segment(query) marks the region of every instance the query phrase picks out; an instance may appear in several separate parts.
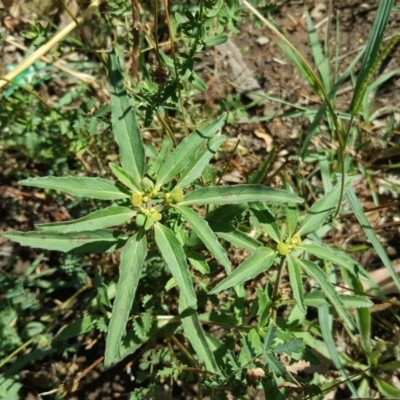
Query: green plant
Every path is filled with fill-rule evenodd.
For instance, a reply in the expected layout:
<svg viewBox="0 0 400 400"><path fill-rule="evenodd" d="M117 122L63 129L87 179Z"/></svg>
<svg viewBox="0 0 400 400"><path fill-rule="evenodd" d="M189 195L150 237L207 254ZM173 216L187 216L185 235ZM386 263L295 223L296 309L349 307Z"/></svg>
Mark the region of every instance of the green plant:
<svg viewBox="0 0 400 400"><path fill-rule="evenodd" d="M216 186L218 172L210 162L226 138L218 133L228 118L223 114L213 122L197 126L189 135L188 121L197 120L196 112L186 109L185 101L192 89L205 90L205 84L193 69L197 52L226 40L222 28L213 26L215 17L233 31L243 9L237 2L205 1L186 9L182 6L173 6L177 13L167 20L171 41L181 40L184 46L168 57L147 32L145 37L156 50L157 69L145 67L143 84L137 86L134 98L128 98L115 53L109 56L112 128L119 150L120 166L110 162L109 167L116 180L82 177L50 177L24 179L21 184L103 201L91 203L91 213L72 221L38 225L35 232L6 232L5 236L24 245L66 252L60 259L60 269L74 284L73 299L84 291L83 299L62 331L55 329L55 314L68 306L69 299L36 321L29 321L29 314L20 308L24 304L34 312L41 302L27 288L34 279L6 280L9 290L5 300L11 304L1 316L5 334L14 336L0 345L3 367L30 345L38 348L22 356L0 379L0 389L11 398L20 389L15 374L27 363L49 355L66 354L79 348L78 342L71 345L71 340L80 335L89 335L93 329L106 335L105 366L109 367L140 349L135 376L136 388L131 394L132 399L148 398L160 393L160 382L181 380L198 384L199 398L207 394L216 399L225 399L228 393L244 399L249 385L261 387L270 398L287 399L295 392L298 397L320 399L335 386L345 382L354 396L371 396L368 386L375 386L382 395L397 397L397 390L382 379L400 365L393 355L395 347L381 354L384 344L371 339L371 302L362 294L349 295L338 292L335 283L341 279L356 292L362 292L361 280L370 281L366 271L346 254L324 243L322 238L337 227L336 213L343 212L342 193L388 269L393 272L389 259L376 237L351 189L351 180L333 176L337 151L309 153L309 144L320 121L327 121L323 129L342 134L341 120L351 120L351 113L335 113L335 95L340 83L350 75L351 67L338 79L329 80L328 65L309 19L310 41L318 71L307 78L321 98L331 102L330 108L325 104L317 111L304 109L299 112L310 117L312 124L299 154L303 161L317 163L323 183L322 196L310 207L296 208L303 200L292 193L302 189L293 189L283 178L285 191L260 186L275 155L272 151L260 170L249 177L248 184L233 186ZM75 97L69 93L48 116L55 126L62 122L62 134L72 140L64 155L72 151L82 155L90 145L99 125L107 132L106 106L91 118L79 111L63 116L57 111ZM298 376L298 372L318 362L309 347L331 359L341 376L327 384L321 375ZM148 126L155 115L169 135L160 143L143 143L133 107L144 114L144 126ZM342 325L356 348L359 342L365 359L356 362L337 350L332 325ZM103 264L106 256L87 263L79 253L102 253L115 251L120 253L120 276L104 273ZM180 144L170 122L168 109L181 112L186 134ZM126 16L128 8L116 2L111 4L110 17ZM27 334L20 335L9 322L18 317ZM97 157L100 172L105 159L115 159L108 153ZM368 123L373 116L364 101L363 116ZM238 114L240 103L239 95L229 106ZM293 54L292 58L306 75L310 72ZM153 72L169 71L164 80L157 80ZM85 132L87 141L72 136L71 132ZM50 292L57 284L39 283ZM53 160L58 155L50 152L47 160ZM347 172L353 160L348 156ZM71 390L59 382L59 389ZM355 380L363 374L361 385ZM103 202L113 202L102 209Z"/></svg>
<svg viewBox="0 0 400 400"><path fill-rule="evenodd" d="M315 258L341 266L356 282L369 276L350 258L325 246L313 244L320 230L331 229L331 222L324 223L334 210L340 197L340 185L319 200L302 217L294 204L303 201L288 191L274 189L259 185L248 185L200 187L198 178L224 140L224 135L215 135L223 126L226 115L197 129L187 137L169 154L171 143L168 138L146 174L145 151L135 115L125 91L115 55L109 55L113 131L120 150L121 167L110 162L110 168L119 183L100 178L78 177L57 177L32 178L21 181L24 185L61 191L70 195L115 201L112 205L72 221L38 225L35 232L5 232L5 236L24 245L66 252L108 252L122 247L118 284L106 287L97 277L97 309L102 313L92 315L74 323L62 333L62 340L87 332L95 325L101 327L108 318L105 365L109 366L120 360L170 323L180 321L186 337L197 354L196 371L204 376L202 390L218 398L225 398L220 388L228 388L234 393L244 393L246 381L254 384L260 380L266 389L280 393L279 383L294 382L287 370L304 367L310 357L302 340L296 339L299 323L288 324L278 318L278 309L295 303L294 312L304 316L308 306L327 307L331 304L351 331L357 327L346 308L368 307L372 302L360 296L338 295L328 276L311 258ZM173 277L166 287L179 287L179 319L162 320L152 315L150 303L146 301L146 313L131 315L132 306L148 255L156 250L160 254ZM211 295L234 288L234 320L229 315L231 306L217 318L212 314L198 314L198 299L187 262L203 274L210 270L209 263L199 250L202 242L218 264L224 266L227 276L210 291ZM242 331L242 353L228 352L227 356L216 356L229 344L213 338L202 329L204 320L218 324L227 324ZM273 268L277 269L274 279L262 289L257 289L257 299L245 317L244 298L244 283ZM217 237L252 253L233 271L224 248ZM282 274L287 267L294 297L287 301L280 292ZM302 279L307 276L314 280L319 288L304 296ZM259 239L253 238L240 229L239 225L257 228ZM163 370L165 374L183 373L187 367L180 363L175 368ZM203 217L196 206L219 205ZM297 386L305 395L309 391L304 381ZM131 320L135 329L124 334L127 323ZM106 229L123 224L121 231ZM257 328L251 328L250 322L257 319ZM115 295L112 312L107 311ZM266 201L275 204L272 209L265 205ZM282 359L283 352L290 358Z"/></svg>

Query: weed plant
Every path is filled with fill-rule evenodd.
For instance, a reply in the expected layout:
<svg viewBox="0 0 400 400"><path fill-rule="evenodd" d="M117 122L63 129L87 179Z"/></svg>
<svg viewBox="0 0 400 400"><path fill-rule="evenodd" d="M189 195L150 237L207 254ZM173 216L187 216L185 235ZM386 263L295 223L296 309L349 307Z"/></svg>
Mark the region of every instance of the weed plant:
<svg viewBox="0 0 400 400"><path fill-rule="evenodd" d="M118 159L109 160L106 173L104 160L99 161L98 176L68 175L25 178L19 184L95 201L88 213L70 221L36 224L36 230L28 232L6 231L3 236L26 247L65 253L59 262L63 275L55 268L38 272L36 268L49 253L39 253L22 277L2 276L0 284L8 291L2 300L0 353L1 357L0 397L17 398L21 371L30 363L50 357L65 357L82 350L79 338L88 338L95 332L105 339L104 368L125 362L138 353L132 399L154 398L165 381L197 384L197 398L227 399L228 394L241 399L247 396L248 386L260 387L269 399L306 398L320 399L343 382L354 398L379 395L400 399L400 391L384 377L400 368L397 349L371 337L372 302L364 293L362 281L374 286L365 268L344 252L324 243L324 237L338 226L338 217L351 210L400 290L400 281L368 221L353 190L351 175L357 167L345 147L357 141L354 120L361 117L367 122L374 118L364 97L379 85L370 78L395 41L382 48L383 37L394 1L380 2L370 37L354 87L353 100L347 113L336 113L335 96L343 81L353 74L354 63L340 77L330 75L327 59L316 37L311 19L307 18L316 71L303 58L288 40L248 2L199 1L198 5L174 7L172 14L163 9L172 51L169 57L154 37L144 30L146 42L155 50L155 64L148 65L143 54L133 61L142 67L143 81L139 85L125 72L120 40L105 58L111 104L91 115L50 113L51 124L43 127L40 120L32 129L42 128L50 142L50 153L39 153L46 148L24 144L29 156L60 160L88 149L98 133L109 128L107 117L110 110L112 134L118 149ZM225 31L233 31L246 6L277 35L283 51L293 61L322 101L321 109L307 113L311 123L300 144L299 161L317 158L324 191L311 205L296 194L297 189L284 180L282 189L262 185L270 160L265 163L250 183L223 186L220 182L223 171L216 170L213 163L225 141L226 112L204 120L187 108L191 93L208 89L194 68L204 50L228 40ZM337 151L309 154L309 144L323 125L339 144ZM338 351L332 325L339 325L362 354L357 361ZM340 375L329 381L321 374L307 375L306 368L319 366L318 354L330 359ZM26 143L27 126L34 124L35 115L21 126L12 122L6 145ZM56 384L51 393L69 397L78 388L81 376L76 375ZM55 308L47 308L41 301L59 288L71 288L73 293ZM143 129L154 126L161 127L166 134L157 145L143 139ZM78 299L82 299L61 331L56 317ZM53 145L56 136L71 139L59 155ZM127 11L114 3L109 5L112 15L121 18ZM9 107L27 100L17 92L9 100ZM119 261L119 270L106 271L103 263ZM354 292L338 292L336 282L344 284ZM126 43L137 44L133 33ZM81 128L77 142L70 138ZM56 281L43 279L54 274ZM24 122L29 115L21 110ZM94 104L87 103L85 112Z"/></svg>

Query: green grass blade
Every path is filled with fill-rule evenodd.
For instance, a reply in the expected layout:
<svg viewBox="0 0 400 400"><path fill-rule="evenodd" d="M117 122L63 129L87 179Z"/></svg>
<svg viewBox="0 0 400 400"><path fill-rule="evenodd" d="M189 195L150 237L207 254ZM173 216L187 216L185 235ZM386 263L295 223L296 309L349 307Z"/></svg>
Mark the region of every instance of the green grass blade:
<svg viewBox="0 0 400 400"><path fill-rule="evenodd" d="M206 221L194 211L192 209L185 207L176 205L175 208L181 213L191 228L197 235L215 258L224 266L227 274L231 274L231 264L226 254L225 250L219 242L217 238L212 230Z"/></svg>
<svg viewBox="0 0 400 400"><path fill-rule="evenodd" d="M307 260L297 259L298 262L307 274L309 276L315 280L320 286L325 295L341 317L348 327L354 331L356 328L355 324L349 313L344 306L340 298L333 285L329 281L327 277L321 268L314 263Z"/></svg>
<svg viewBox="0 0 400 400"><path fill-rule="evenodd" d="M319 307L318 310L319 324L321 328L321 332L327 349L330 356L335 366L342 376L346 383L349 389L355 398L359 397L356 389L353 383L349 378L345 369L342 363L337 349L334 342L332 326L333 319L330 313L328 307Z"/></svg>
<svg viewBox="0 0 400 400"><path fill-rule="evenodd" d="M358 329L360 333L360 338L361 346L367 358L371 355L371 328L372 316L370 310L366 307L361 308L357 308L355 312L355 318ZM351 289L355 290L356 293L363 293L364 289L362 284L360 280L349 274L348 271L342 268L341 270L342 274L342 278L345 285Z"/></svg>
<svg viewBox="0 0 400 400"><path fill-rule="evenodd" d="M179 174L195 157L201 147L224 125L227 113L224 113L216 120L204 126L197 129L182 141L166 159L159 169L156 184L161 186L169 182Z"/></svg>
<svg viewBox="0 0 400 400"><path fill-rule="evenodd" d="M145 156L144 147L140 130L137 122L135 113L132 107L124 85L122 76L115 52L111 52L108 58L108 64L110 84L111 113L112 117L112 125L114 137L119 147L119 155L121 166L132 175L135 182L140 182L144 175L145 163Z"/></svg>
<svg viewBox="0 0 400 400"><path fill-rule="evenodd" d="M330 92L331 88L330 73L329 60L325 56L317 33L314 26L313 21L309 13L307 11L306 16L307 26L310 43L315 65L316 65L321 81L326 91L326 92Z"/></svg>
<svg viewBox="0 0 400 400"><path fill-rule="evenodd" d="M136 291L141 275L144 263L147 253L147 248L146 237L141 230L128 240L122 252L119 270L119 278L116 291L116 296L114 302L110 321L107 334L105 356L104 364L106 368L110 367L114 362L117 356L121 341L126 328Z"/></svg>
<svg viewBox="0 0 400 400"><path fill-rule="evenodd" d="M352 114L358 114L370 80L374 72L382 60L380 53L382 43L386 29L392 10L394 4L394 0L379 1L377 13L375 17L370 36L368 40L365 52L364 57L356 83L352 100L350 106L350 110Z"/></svg>
<svg viewBox="0 0 400 400"><path fill-rule="evenodd" d="M57 190L70 195L80 197L84 197L102 200L116 200L129 198L129 194L122 188L120 186L109 180L100 178L84 177L62 177L46 176L48 177L30 178L19 181L20 184L26 186L31 186L46 189Z"/></svg>
<svg viewBox="0 0 400 400"><path fill-rule="evenodd" d="M83 231L92 231L117 226L126 222L133 218L136 214L136 212L129 208L120 206L111 206L101 210L95 211L86 216L72 221L34 225L39 230L49 232L67 233Z"/></svg>
<svg viewBox="0 0 400 400"><path fill-rule="evenodd" d="M155 240L160 252L178 285L179 289L189 308L196 309L197 307L197 299L194 291L193 284L186 260L186 256L182 248L182 246L172 231L168 228L158 223L154 224Z"/></svg>
<svg viewBox="0 0 400 400"><path fill-rule="evenodd" d="M268 270L273 263L275 258L275 253L272 249L264 247L259 247L255 252L255 253L248 258L235 269L228 277L223 280L213 289L208 294L214 294L227 289L241 284L249 280L255 278L259 274Z"/></svg>
<svg viewBox="0 0 400 400"><path fill-rule="evenodd" d="M209 163L211 159L215 154L224 141L226 137L223 135L221 135L211 139L207 144L193 160L185 169L181 174L178 182L175 187L180 187L184 188L188 186L196 179L201 176L204 169Z"/></svg>
<svg viewBox="0 0 400 400"><path fill-rule="evenodd" d="M226 187L220 186L200 188L186 194L184 200L178 204L183 205L193 205L216 204L234 204L252 202L261 202L265 201L283 203L293 202L300 203L304 200L286 191L268 187L261 185L234 185L236 186Z"/></svg>
<svg viewBox="0 0 400 400"><path fill-rule="evenodd" d="M391 262L387 254L382 245L379 241L375 233L363 211L363 210L352 188L350 186L345 192L345 197L351 209L354 213L359 223L381 260L387 269L395 284L398 290L400 291L400 279L393 267Z"/></svg>
<svg viewBox="0 0 400 400"><path fill-rule="evenodd" d="M306 313L306 309L303 296L303 287L301 273L301 269L298 263L296 258L289 256L287 257L288 271L290 280L290 284L293 292L293 296L296 303L302 313Z"/></svg>
<svg viewBox="0 0 400 400"><path fill-rule="evenodd" d="M196 311L190 308L188 308L184 298L181 296L179 303L179 311L183 328L187 339L188 339L200 360L205 366L207 371L217 374L220 372L213 353L210 348L205 334L200 322L199 317Z"/></svg>
<svg viewBox="0 0 400 400"><path fill-rule="evenodd" d="M110 252L123 245L125 238L120 235L120 232L116 232L105 230L100 230L91 232L84 231L62 234L59 233L35 231L31 232L4 232L3 236L13 241L25 246L63 252L88 253L95 253Z"/></svg>

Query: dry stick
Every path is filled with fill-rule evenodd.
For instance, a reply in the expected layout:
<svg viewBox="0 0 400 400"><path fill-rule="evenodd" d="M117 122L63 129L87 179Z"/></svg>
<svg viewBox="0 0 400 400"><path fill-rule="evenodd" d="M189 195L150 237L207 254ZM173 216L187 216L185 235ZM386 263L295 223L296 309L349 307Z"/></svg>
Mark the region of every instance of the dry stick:
<svg viewBox="0 0 400 400"><path fill-rule="evenodd" d="M139 43L140 39L139 32L140 21L139 14L139 9L138 5L137 0L131 0L132 13L133 23L132 36L133 34L133 46L132 53L133 59L132 63L131 72L133 80L138 82L139 56L140 55L139 48Z"/></svg>
<svg viewBox="0 0 400 400"><path fill-rule="evenodd" d="M51 39L45 44L39 48L20 63L17 68L12 71L5 76L5 80L0 80L0 88L4 87L8 82L12 80L22 72L29 68L33 64L39 59L52 49L52 47L56 45L64 39L72 30L76 28L78 24L82 24L87 17L99 7L103 0L96 0L83 12L82 16L76 18L76 21L73 21L60 31Z"/></svg>
<svg viewBox="0 0 400 400"><path fill-rule="evenodd" d="M54 61L45 56L41 56L40 60L47 64L52 66L69 75L79 80L85 84L94 85L96 82L96 78L88 73L78 72L69 68L64 65L65 61L61 59ZM5 42L13 46L25 52L29 49L27 47L17 42L10 38L5 38Z"/></svg>

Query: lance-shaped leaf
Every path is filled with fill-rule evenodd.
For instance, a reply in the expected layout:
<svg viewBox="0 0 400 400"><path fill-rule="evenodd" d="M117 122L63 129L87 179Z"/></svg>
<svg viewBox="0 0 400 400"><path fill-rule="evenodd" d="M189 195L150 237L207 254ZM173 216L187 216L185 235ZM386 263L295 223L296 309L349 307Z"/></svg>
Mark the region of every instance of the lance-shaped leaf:
<svg viewBox="0 0 400 400"><path fill-rule="evenodd" d="M345 308L361 308L370 307L375 304L368 298L364 296L352 295L339 295L340 298ZM304 296L304 302L306 306L315 307L330 306L330 304L326 297L322 291L314 291L309 293Z"/></svg>
<svg viewBox="0 0 400 400"><path fill-rule="evenodd" d="M393 280L398 290L400 291L400 278L393 266L389 258L387 253L382 245L379 240L374 230L370 224L364 212L360 203L351 187L350 186L346 192L345 191L345 196L360 225L365 233L370 242L373 246L384 265L387 269Z"/></svg>
<svg viewBox="0 0 400 400"><path fill-rule="evenodd" d="M297 232L302 236L315 231L321 227L326 219L337 207L339 201L341 188L339 183L332 191L325 195L314 203L307 212L305 216L304 220L301 226Z"/></svg>
<svg viewBox="0 0 400 400"><path fill-rule="evenodd" d="M64 252L68 252L72 251L78 253L95 253L110 252L123 245L127 238L119 232L104 230L90 231L76 232L63 234L51 232L8 232L3 233L4 236L13 241L25 246L44 249Z"/></svg>
<svg viewBox="0 0 400 400"><path fill-rule="evenodd" d="M290 284L293 292L293 296L301 312L305 313L306 311L303 295L303 288L301 274L301 269L298 263L296 258L290 256L290 255L286 258L288 265L288 271L290 280Z"/></svg>
<svg viewBox="0 0 400 400"><path fill-rule="evenodd" d="M187 339L188 339L200 360L205 366L207 371L211 372L216 374L220 372L213 354L211 350L200 322L199 317L196 311L190 308L188 308L184 298L181 296L179 303L179 311L183 328Z"/></svg>
<svg viewBox="0 0 400 400"><path fill-rule="evenodd" d="M209 294L214 294L245 282L256 277L259 274L268 270L273 263L275 258L275 253L272 249L264 247L259 247L255 252L255 253L248 258L242 263L226 278L219 283L214 289L209 292Z"/></svg>
<svg viewBox="0 0 400 400"><path fill-rule="evenodd" d="M119 278L116 291L116 295L113 306L111 319L109 324L106 342L105 359L104 363L106 368L112 365L117 356L122 337L125 331L126 327L138 284L140 279L144 263L147 253L146 237L141 230L128 240L121 254L121 258L119 270Z"/></svg>
<svg viewBox="0 0 400 400"><path fill-rule="evenodd" d="M197 299L194 290L192 281L186 260L186 256L182 248L182 246L172 231L168 228L158 223L154 224L155 240L160 252L178 285L179 289L189 308L197 309Z"/></svg>
<svg viewBox="0 0 400 400"><path fill-rule="evenodd" d="M317 257L331 262L337 265L346 268L354 276L360 279L369 281L370 277L366 270L353 259L346 254L338 250L334 250L326 246L321 245L309 244L300 244L297 248L305 251Z"/></svg>
<svg viewBox="0 0 400 400"><path fill-rule="evenodd" d="M320 286L325 295L329 300L331 304L336 310L348 327L354 331L356 328L355 324L351 317L349 313L344 306L342 301L339 296L334 287L327 277L323 270L314 263L307 260L297 259L298 262L307 274L309 276L315 280Z"/></svg>
<svg viewBox="0 0 400 400"><path fill-rule="evenodd" d="M94 231L120 225L132 219L136 214L136 212L126 207L118 206L111 206L101 210L95 211L86 216L72 221L44 224L38 224L34 226L39 230L49 232L67 233L85 231Z"/></svg>
<svg viewBox="0 0 400 400"><path fill-rule="evenodd" d="M262 227L273 240L278 243L282 240L281 237L282 233L276 220L271 213L264 204L259 203L255 203L251 205L250 209L255 216Z"/></svg>
<svg viewBox="0 0 400 400"><path fill-rule="evenodd" d="M125 170L121 167L111 162L109 164L111 171L118 180L120 182L130 189L134 192L141 192L141 188L140 187L139 182L135 182L134 178L132 176L129 172Z"/></svg>
<svg viewBox="0 0 400 400"><path fill-rule="evenodd" d="M207 222L211 228L217 235L233 245L253 252L257 250L257 248L261 247L263 244L252 237L241 231L236 229L229 224L216 220L211 220L207 218Z"/></svg>
<svg viewBox="0 0 400 400"><path fill-rule="evenodd" d="M211 253L225 268L228 275L231 271L231 264L226 254L226 252L211 229L206 221L193 210L189 208L176 205L175 207L183 216L191 228L197 235L205 245Z"/></svg>
<svg viewBox="0 0 400 400"><path fill-rule="evenodd" d="M215 204L233 204L263 201L284 203L293 202L301 203L304 200L287 191L268 187L261 185L234 185L236 186L224 187L223 186L207 187L197 189L185 195L184 200L178 204L183 205L192 205Z"/></svg>
<svg viewBox="0 0 400 400"><path fill-rule="evenodd" d="M80 197L84 197L102 200L116 200L129 198L129 194L121 187L112 181L100 178L84 177L62 177L46 176L48 177L30 178L19 181L21 185L37 187L39 188L57 190L70 195Z"/></svg>
<svg viewBox="0 0 400 400"><path fill-rule="evenodd" d="M211 159L216 153L219 148L224 141L226 136L222 135L211 139L188 165L185 170L181 173L179 181L175 187L181 187L183 188L188 186L196 179L201 176L204 169L209 163Z"/></svg>
<svg viewBox="0 0 400 400"><path fill-rule="evenodd" d="M137 122L135 113L130 103L124 84L117 58L113 51L108 58L108 64L110 83L110 95L111 103L112 125L114 137L119 147L119 155L121 166L132 175L135 182L139 182L144 175L145 163L145 156L144 147L140 130Z"/></svg>
<svg viewBox="0 0 400 400"><path fill-rule="evenodd" d="M172 154L168 157L166 159L159 169L156 184L161 186L170 181L188 165L195 157L202 145L218 131L224 124L226 117L226 113L224 113L215 121L197 129L182 141L174 150Z"/></svg>

